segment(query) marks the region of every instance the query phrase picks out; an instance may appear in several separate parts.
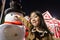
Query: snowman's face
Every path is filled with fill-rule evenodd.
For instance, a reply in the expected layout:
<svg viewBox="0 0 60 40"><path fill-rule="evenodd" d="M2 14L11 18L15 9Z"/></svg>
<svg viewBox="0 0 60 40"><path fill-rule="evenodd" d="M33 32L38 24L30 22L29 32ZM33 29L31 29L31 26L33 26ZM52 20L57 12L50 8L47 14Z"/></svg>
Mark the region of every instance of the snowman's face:
<svg viewBox="0 0 60 40"><path fill-rule="evenodd" d="M23 14L21 13L15 12L11 12L11 16L23 16Z"/></svg>
<svg viewBox="0 0 60 40"><path fill-rule="evenodd" d="M5 21L18 21L20 19L17 19L21 16L23 16L23 14L21 13L15 12L12 12L8 13L5 17Z"/></svg>
<svg viewBox="0 0 60 40"><path fill-rule="evenodd" d="M13 16L15 20L18 21L20 16L23 16L23 14L16 12L12 12L11 14L12 18Z"/></svg>

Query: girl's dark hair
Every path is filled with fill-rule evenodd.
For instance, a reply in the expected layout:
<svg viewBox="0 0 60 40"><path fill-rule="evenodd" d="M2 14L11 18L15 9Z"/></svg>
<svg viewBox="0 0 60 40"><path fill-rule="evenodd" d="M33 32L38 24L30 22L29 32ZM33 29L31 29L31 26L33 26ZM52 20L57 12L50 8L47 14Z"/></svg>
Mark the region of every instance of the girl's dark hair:
<svg viewBox="0 0 60 40"><path fill-rule="evenodd" d="M30 15L34 12L34 14L35 12L37 16L38 15L40 19L40 27L45 30L48 31L49 34L50 32L47 27L44 21L44 19L41 12L39 11L32 11Z"/></svg>

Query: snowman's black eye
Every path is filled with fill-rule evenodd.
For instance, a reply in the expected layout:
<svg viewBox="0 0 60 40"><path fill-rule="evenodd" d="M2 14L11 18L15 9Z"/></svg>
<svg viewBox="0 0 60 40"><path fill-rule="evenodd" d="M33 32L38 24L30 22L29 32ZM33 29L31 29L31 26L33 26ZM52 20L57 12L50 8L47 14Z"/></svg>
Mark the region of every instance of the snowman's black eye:
<svg viewBox="0 0 60 40"><path fill-rule="evenodd" d="M18 34L13 35L16 36L18 36Z"/></svg>
<svg viewBox="0 0 60 40"><path fill-rule="evenodd" d="M18 18L18 16L14 16L17 18Z"/></svg>
<svg viewBox="0 0 60 40"><path fill-rule="evenodd" d="M13 14L10 15L13 16Z"/></svg>

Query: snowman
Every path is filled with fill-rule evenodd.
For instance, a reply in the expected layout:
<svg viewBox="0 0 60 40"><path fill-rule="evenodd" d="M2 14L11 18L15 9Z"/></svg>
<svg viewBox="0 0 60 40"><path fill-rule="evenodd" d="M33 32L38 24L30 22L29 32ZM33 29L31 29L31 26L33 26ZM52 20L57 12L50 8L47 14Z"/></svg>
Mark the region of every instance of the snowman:
<svg viewBox="0 0 60 40"><path fill-rule="evenodd" d="M0 40L25 40L25 32L26 28L25 27L21 21L21 20L18 19L18 17L23 16L23 13L19 11L12 8L7 8L9 9L6 9L5 13L7 13L4 20L4 23L0 25Z"/></svg>

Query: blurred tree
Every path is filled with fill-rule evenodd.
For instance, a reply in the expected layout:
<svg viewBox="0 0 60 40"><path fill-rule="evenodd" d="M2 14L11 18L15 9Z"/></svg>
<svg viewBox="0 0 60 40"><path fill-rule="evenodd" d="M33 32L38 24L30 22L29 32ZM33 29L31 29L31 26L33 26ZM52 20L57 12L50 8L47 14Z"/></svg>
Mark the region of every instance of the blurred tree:
<svg viewBox="0 0 60 40"><path fill-rule="evenodd" d="M0 1L0 15L1 13L2 1Z"/></svg>

